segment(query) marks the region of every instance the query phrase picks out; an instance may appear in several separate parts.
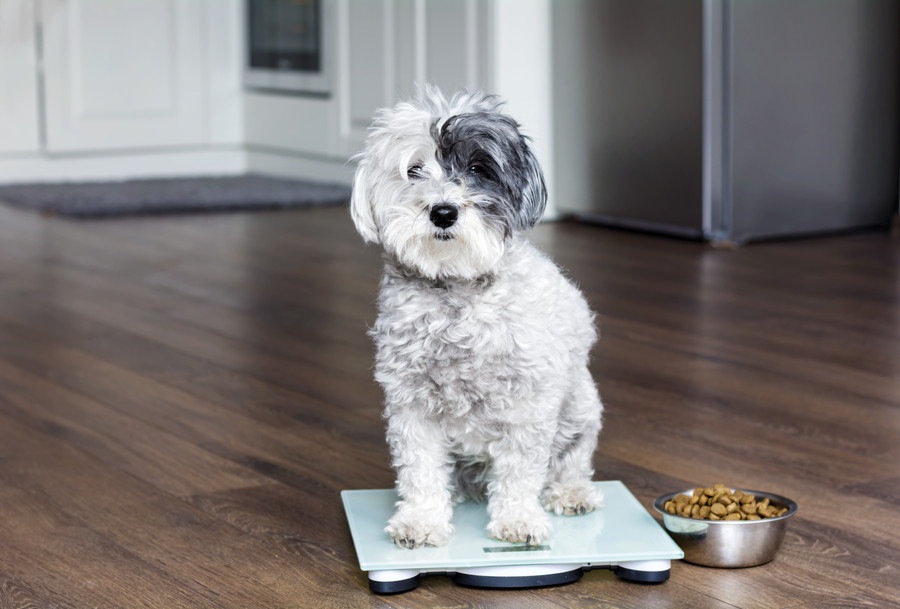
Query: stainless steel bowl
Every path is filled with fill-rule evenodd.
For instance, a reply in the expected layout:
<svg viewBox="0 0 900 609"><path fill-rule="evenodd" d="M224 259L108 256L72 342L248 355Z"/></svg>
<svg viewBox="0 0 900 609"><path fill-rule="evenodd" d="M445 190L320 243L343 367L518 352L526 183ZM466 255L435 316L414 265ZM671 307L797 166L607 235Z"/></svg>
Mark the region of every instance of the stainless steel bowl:
<svg viewBox="0 0 900 609"><path fill-rule="evenodd" d="M782 544L788 519L797 514L798 508L795 502L783 496L754 490L742 490L755 496L757 500L768 498L772 504L787 507L789 511L778 517L758 520L720 521L699 520L670 514L664 510L665 503L678 495L684 494L692 495L693 489L660 496L654 503L654 508L662 515L664 527L684 552L684 561L705 566L731 568L756 566L773 560Z"/></svg>

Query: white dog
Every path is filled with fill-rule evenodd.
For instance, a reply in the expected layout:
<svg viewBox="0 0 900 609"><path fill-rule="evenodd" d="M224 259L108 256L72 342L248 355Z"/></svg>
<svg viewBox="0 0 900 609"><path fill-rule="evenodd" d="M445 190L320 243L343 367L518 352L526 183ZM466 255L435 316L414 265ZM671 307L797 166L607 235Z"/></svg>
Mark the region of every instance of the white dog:
<svg viewBox="0 0 900 609"><path fill-rule="evenodd" d="M371 332L377 348L375 377L384 390L388 441L397 475L398 507L385 530L398 546L443 545L449 541L453 504L467 498L488 498L488 534L500 540L539 545L552 533L548 511L569 515L582 514L602 505L602 496L591 484L593 454L601 424L601 402L588 368L588 354L596 338L593 316L579 290L562 275L557 266L520 236L541 218L547 199L542 172L516 122L500 112L497 98L463 91L447 101L436 88L425 87L417 100L379 111L358 164L350 208L357 229L365 241L382 245L385 264L379 299L379 317Z"/></svg>

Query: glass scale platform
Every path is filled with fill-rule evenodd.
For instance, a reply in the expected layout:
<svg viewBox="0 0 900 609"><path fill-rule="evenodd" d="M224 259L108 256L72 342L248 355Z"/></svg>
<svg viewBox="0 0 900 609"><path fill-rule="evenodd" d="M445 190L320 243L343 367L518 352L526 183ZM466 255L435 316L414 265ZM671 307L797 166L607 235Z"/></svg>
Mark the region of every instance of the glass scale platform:
<svg viewBox="0 0 900 609"><path fill-rule="evenodd" d="M445 547L422 547L411 550L397 547L383 530L394 511L397 496L394 490L344 490L341 494L360 566L368 574L371 590L382 594L403 592L415 588L423 575L443 573L461 585L497 588L523 588L565 584L577 581L588 569L609 568L624 580L648 583L661 583L668 579L672 560L683 559L683 552L620 480L593 483L605 494L605 506L589 514L571 517L551 515L554 533L543 545L530 546L499 541L488 537L485 530L488 520L485 503L465 503L455 506L453 520L455 532Z"/></svg>

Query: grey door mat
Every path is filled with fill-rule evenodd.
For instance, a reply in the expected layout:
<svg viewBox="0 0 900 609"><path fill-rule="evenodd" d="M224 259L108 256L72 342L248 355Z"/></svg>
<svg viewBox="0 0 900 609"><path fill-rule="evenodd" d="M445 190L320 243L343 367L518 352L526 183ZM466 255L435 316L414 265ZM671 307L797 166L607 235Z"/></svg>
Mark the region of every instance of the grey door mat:
<svg viewBox="0 0 900 609"><path fill-rule="evenodd" d="M96 218L135 215L276 209L344 204L350 199L350 188L344 185L303 181L250 174L238 176L154 179L102 182L19 184L0 186L0 201L48 214L77 218Z"/></svg>

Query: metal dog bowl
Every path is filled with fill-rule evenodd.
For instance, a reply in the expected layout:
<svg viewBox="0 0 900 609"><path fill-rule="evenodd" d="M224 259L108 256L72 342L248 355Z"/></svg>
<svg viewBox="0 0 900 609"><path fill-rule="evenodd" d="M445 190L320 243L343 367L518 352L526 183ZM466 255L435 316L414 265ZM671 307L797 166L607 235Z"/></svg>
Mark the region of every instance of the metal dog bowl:
<svg viewBox="0 0 900 609"><path fill-rule="evenodd" d="M665 511L664 504L681 494L692 495L693 489L660 496L652 505L662 515L664 527L684 552L684 561L709 567L733 568L757 566L773 560L782 544L788 519L797 513L798 509L796 502L782 496L765 492L740 489L745 493L753 494L758 500L768 498L771 504L789 508L782 516L757 520L716 521L695 519L671 514Z"/></svg>

